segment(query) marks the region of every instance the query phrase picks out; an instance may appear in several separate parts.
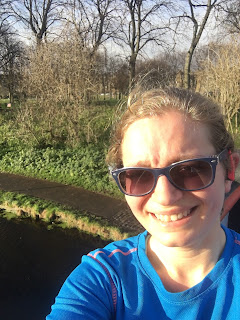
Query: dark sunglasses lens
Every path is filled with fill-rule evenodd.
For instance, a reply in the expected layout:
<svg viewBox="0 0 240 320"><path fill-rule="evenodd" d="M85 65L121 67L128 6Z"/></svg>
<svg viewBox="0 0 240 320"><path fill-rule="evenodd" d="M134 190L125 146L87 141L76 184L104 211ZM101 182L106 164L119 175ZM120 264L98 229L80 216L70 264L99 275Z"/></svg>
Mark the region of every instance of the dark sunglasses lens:
<svg viewBox="0 0 240 320"><path fill-rule="evenodd" d="M154 175L149 171L144 170L140 169L127 169L129 170L122 171L119 175L119 182L124 192L125 192L130 195L142 195L148 192L153 188L154 184Z"/></svg>
<svg viewBox="0 0 240 320"><path fill-rule="evenodd" d="M198 161L191 161L182 163L175 166L170 169L170 175L172 180L175 184L177 186L183 189L188 190L194 190L203 188L207 186L211 183L213 175L211 164L205 161L200 160Z"/></svg>

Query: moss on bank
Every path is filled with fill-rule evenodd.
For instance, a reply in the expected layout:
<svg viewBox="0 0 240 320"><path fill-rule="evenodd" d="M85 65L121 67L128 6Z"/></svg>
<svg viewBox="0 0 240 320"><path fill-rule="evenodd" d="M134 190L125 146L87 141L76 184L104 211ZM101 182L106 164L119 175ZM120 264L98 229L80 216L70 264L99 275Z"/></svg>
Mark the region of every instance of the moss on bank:
<svg viewBox="0 0 240 320"><path fill-rule="evenodd" d="M55 203L37 198L11 192L0 191L0 210L0 215L4 215L5 210L9 213L7 218L19 217L24 218L30 217L36 220L41 220L47 223L49 228L56 226L64 228L76 228L80 231L83 231L94 236L99 236L103 239L117 241L129 237L129 233L124 232L117 227L112 225L104 218L94 216L85 211L85 212L74 211L66 207L58 205Z"/></svg>

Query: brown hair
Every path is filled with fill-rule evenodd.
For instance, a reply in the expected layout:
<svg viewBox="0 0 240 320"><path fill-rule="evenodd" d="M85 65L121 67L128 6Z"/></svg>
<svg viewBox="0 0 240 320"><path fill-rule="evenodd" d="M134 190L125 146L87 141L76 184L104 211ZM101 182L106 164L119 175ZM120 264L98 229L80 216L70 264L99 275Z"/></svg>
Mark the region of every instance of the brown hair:
<svg viewBox="0 0 240 320"><path fill-rule="evenodd" d="M224 118L218 105L211 100L197 93L184 89L169 87L171 88L159 89L155 89L148 91L142 93L139 89L134 90L130 95L128 101L128 107L117 124L112 137L112 142L107 157L107 162L111 167L118 168L122 166L122 162L121 145L126 131L129 126L137 120L148 117L157 116L161 115L170 111L177 111L185 114L190 120L206 124L210 131L210 140L216 150L216 153L219 153L226 148L234 152L234 143L232 137L228 132L225 125Z"/></svg>

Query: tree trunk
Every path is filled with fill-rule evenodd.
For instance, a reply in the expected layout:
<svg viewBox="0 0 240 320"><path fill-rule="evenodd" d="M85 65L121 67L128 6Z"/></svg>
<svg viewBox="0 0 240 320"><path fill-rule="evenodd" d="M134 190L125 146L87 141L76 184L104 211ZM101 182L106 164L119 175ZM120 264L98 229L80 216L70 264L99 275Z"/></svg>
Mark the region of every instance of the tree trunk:
<svg viewBox="0 0 240 320"><path fill-rule="evenodd" d="M190 89L191 85L190 80L191 64L192 59L193 55L193 50L190 49L187 53L186 58L185 56L184 73L184 78L183 82L184 88L189 89Z"/></svg>
<svg viewBox="0 0 240 320"><path fill-rule="evenodd" d="M191 45L189 51L188 51L185 59L184 72L184 86L186 89L190 89L191 85L191 76L190 78L191 65L193 54L197 46L202 35L203 31L205 27L211 11L214 7L217 1L218 0L208 0L206 5L202 6L207 8L203 18L201 22L196 21L194 10L195 6L191 0L188 0L189 6L190 6L191 16L188 16L193 23L193 35Z"/></svg>
<svg viewBox="0 0 240 320"><path fill-rule="evenodd" d="M136 67L136 56L135 54L130 57L129 66L129 93L134 87L135 83Z"/></svg>

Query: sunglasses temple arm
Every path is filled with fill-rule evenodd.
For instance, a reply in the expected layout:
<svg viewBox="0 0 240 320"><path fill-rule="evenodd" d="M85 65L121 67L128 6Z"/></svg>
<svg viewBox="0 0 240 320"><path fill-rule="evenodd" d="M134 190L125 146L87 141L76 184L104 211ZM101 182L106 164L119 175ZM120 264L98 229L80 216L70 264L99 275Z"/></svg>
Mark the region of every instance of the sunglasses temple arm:
<svg viewBox="0 0 240 320"><path fill-rule="evenodd" d="M222 151L218 156L218 162L223 162L221 161L227 160L228 157L231 153L231 151L226 149Z"/></svg>

